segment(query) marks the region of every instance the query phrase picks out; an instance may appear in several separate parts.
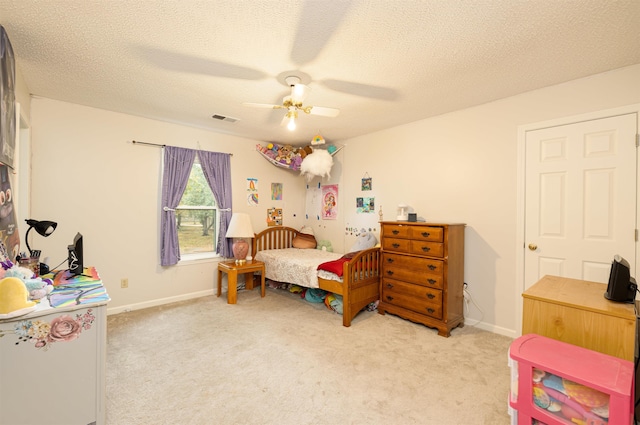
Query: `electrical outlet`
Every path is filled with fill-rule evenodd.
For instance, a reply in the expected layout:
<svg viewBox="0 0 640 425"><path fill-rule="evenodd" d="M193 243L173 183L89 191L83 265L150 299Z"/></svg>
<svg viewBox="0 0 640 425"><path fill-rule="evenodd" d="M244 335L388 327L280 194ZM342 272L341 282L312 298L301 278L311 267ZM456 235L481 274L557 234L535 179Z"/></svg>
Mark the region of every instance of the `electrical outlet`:
<svg viewBox="0 0 640 425"><path fill-rule="evenodd" d="M122 278L121 281L121 288L128 288L129 285L128 278Z"/></svg>

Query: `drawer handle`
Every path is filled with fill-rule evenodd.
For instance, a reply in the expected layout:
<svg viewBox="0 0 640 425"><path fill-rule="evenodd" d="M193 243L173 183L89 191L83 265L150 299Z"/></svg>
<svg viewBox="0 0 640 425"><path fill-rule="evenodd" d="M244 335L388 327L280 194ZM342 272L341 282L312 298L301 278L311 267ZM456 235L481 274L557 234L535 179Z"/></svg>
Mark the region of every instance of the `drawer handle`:
<svg viewBox="0 0 640 425"><path fill-rule="evenodd" d="M391 258L387 258L387 262L389 263L393 263L394 261L395 260Z"/></svg>
<svg viewBox="0 0 640 425"><path fill-rule="evenodd" d="M435 313L435 310L431 308L427 308L427 312L431 314Z"/></svg>
<svg viewBox="0 0 640 425"><path fill-rule="evenodd" d="M386 284L387 288L391 289L395 286L392 284L388 283Z"/></svg>
<svg viewBox="0 0 640 425"><path fill-rule="evenodd" d="M390 296L386 296L386 297L388 301L391 301L395 298L391 296Z"/></svg>
<svg viewBox="0 0 640 425"><path fill-rule="evenodd" d="M428 268L433 271L434 270L438 267L435 266L430 264L429 266L428 264Z"/></svg>
<svg viewBox="0 0 640 425"><path fill-rule="evenodd" d="M422 249L424 252L427 252L431 250L431 248L426 246L423 246Z"/></svg>
<svg viewBox="0 0 640 425"><path fill-rule="evenodd" d="M427 298L431 299L435 298L435 295L434 295L430 293L426 294Z"/></svg>
<svg viewBox="0 0 640 425"><path fill-rule="evenodd" d="M436 283L436 280L432 279L427 279L427 281L428 283L433 285L434 284Z"/></svg>
<svg viewBox="0 0 640 425"><path fill-rule="evenodd" d="M428 232L422 232L422 234L421 232L422 236L426 238L430 236L430 233Z"/></svg>
<svg viewBox="0 0 640 425"><path fill-rule="evenodd" d="M391 232L395 235L399 234L399 231L398 230L394 230Z"/></svg>
<svg viewBox="0 0 640 425"><path fill-rule="evenodd" d="M395 243L391 245L395 248L399 248L400 246L400 244L396 243Z"/></svg>
<svg viewBox="0 0 640 425"><path fill-rule="evenodd" d="M387 274L390 276L391 276L395 273L391 270L387 270Z"/></svg>

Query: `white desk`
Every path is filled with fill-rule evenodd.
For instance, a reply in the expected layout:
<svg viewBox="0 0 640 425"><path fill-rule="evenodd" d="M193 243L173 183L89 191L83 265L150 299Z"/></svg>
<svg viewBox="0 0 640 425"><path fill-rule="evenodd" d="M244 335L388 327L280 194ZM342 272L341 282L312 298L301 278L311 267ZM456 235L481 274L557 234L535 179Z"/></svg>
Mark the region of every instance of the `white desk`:
<svg viewBox="0 0 640 425"><path fill-rule="evenodd" d="M106 305L109 300L105 291L103 296L93 300L87 299L85 304L69 305L53 308L45 298L36 310L26 315L0 321L0 425L32 424L37 425L78 425L93 424L100 425L105 423L105 368L106 346ZM101 282L93 279L94 287L96 282L104 289Z"/></svg>

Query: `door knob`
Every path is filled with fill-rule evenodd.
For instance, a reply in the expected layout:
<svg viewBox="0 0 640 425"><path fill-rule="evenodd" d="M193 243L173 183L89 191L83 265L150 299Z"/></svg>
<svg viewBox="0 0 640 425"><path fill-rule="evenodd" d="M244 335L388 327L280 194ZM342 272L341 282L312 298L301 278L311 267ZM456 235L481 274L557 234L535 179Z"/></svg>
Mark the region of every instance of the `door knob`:
<svg viewBox="0 0 640 425"><path fill-rule="evenodd" d="M532 251L538 250L537 249L537 245L533 243L530 243L528 246L528 248Z"/></svg>

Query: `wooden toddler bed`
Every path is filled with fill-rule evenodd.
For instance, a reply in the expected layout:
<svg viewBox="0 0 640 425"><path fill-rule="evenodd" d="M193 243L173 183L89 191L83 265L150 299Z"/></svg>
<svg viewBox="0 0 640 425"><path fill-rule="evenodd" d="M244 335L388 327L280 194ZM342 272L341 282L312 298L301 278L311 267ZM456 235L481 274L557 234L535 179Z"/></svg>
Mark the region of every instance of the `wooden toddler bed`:
<svg viewBox="0 0 640 425"><path fill-rule="evenodd" d="M364 308L371 303L379 300L380 264L380 249L376 247L353 253L353 257L343 263L342 268L343 275L341 281L317 277L317 286L314 281L307 285L302 278L288 278L285 283L290 283L310 287L316 287L332 293L341 295L343 299L343 326L349 327L353 318ZM264 251L273 250L286 250L282 255L287 255L287 251L291 253L310 250L294 248L292 241L299 231L289 227L280 226L268 228L257 234L253 240L252 247L252 254L255 259L265 262L266 277L277 275L277 265L275 261L271 261ZM334 253L330 258L334 260L342 256ZM319 262L314 265L316 271ZM308 254L315 254L313 251ZM264 255L259 255L261 251Z"/></svg>

